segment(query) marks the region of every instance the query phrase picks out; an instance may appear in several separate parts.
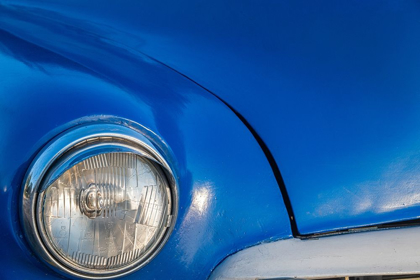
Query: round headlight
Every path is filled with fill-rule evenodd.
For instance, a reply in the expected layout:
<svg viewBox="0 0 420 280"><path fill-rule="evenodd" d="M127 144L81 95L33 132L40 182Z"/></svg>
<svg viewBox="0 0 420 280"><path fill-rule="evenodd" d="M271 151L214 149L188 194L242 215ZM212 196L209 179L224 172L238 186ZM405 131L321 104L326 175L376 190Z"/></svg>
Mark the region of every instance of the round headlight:
<svg viewBox="0 0 420 280"><path fill-rule="evenodd" d="M36 158L26 177L22 202L25 233L35 251L48 263L61 270L70 274L88 278L110 278L126 274L143 266L153 258L165 243L172 229L176 214L177 190L174 177L168 164L151 142L138 132L122 126L109 125L95 125L74 129L52 141Z"/></svg>

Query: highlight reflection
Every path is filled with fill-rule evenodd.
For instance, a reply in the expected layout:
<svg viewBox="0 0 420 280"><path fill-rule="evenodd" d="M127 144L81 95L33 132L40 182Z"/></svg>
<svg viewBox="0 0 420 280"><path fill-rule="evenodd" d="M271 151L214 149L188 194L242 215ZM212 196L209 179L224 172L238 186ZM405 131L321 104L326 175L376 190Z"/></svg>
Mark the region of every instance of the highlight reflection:
<svg viewBox="0 0 420 280"><path fill-rule="evenodd" d="M384 167L383 171L371 180L367 180L353 186L341 187L351 196L343 196L342 192L338 191L328 194L329 198L314 211L317 216L328 216L336 213L349 214L354 216L369 212L380 214L420 206L420 153L415 153L403 158L397 159ZM352 204L350 211L346 205L350 203ZM322 194L322 197L327 197L327 194Z"/></svg>
<svg viewBox="0 0 420 280"><path fill-rule="evenodd" d="M177 231L184 237L178 242L183 251L182 258L183 263L187 266L191 264L196 254L201 248L200 244L207 239L212 240L213 238L213 231L208 220L214 218L213 216L209 216L208 214L214 206L212 202L214 198L214 186L209 182L206 182L197 184L193 187L193 191L191 200L191 204L188 210L179 230Z"/></svg>
<svg viewBox="0 0 420 280"><path fill-rule="evenodd" d="M194 190L191 208L191 210L196 212L201 215L203 215L206 211L208 207L210 202L211 192L207 185L205 186L204 186Z"/></svg>

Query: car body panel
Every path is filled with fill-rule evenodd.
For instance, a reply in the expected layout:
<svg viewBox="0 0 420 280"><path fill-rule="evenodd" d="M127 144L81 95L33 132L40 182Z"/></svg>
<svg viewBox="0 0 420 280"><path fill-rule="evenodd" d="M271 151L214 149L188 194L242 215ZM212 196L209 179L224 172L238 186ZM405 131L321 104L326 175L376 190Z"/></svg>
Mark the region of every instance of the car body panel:
<svg viewBox="0 0 420 280"><path fill-rule="evenodd" d="M32 160L47 142L69 128L91 122L113 122L115 117L126 119L123 124L129 126L132 121L140 124L164 144L172 156L169 160L174 167L179 184L179 212L174 231L161 252L147 266L123 279L205 279L217 263L233 252L260 242L291 237L289 218L282 201L282 197L268 161L250 132L231 110L204 89L170 69L138 53L129 53L113 45L99 49L85 47L84 55L97 59L102 55L110 60L84 66L63 56L19 38L5 31L0 31L0 156L0 222L1 226L0 279L58 279L58 275L39 262L26 243L19 219L19 203L21 199L21 185ZM85 40L86 46L95 44Z"/></svg>
<svg viewBox="0 0 420 280"><path fill-rule="evenodd" d="M152 1L148 2L76 1L61 3L54 1L9 1L21 5L10 9L17 9L20 23L3 19L2 25L24 37L31 37L67 52L80 52L77 46L59 46L60 42L53 41L60 26L64 36L76 38L75 30L79 30L101 39L116 42L136 51L140 51L182 73L220 97L244 117L259 135L274 157L283 177L299 233L309 234L419 218L420 194L418 185L420 170L420 107L419 97L420 83L420 34L420 6L418 1L376 1L367 1L178 1L175 6L171 1ZM27 34L40 25L45 26L35 34ZM74 26L72 31L63 26ZM54 26L48 26L48 21L54 22Z"/></svg>
<svg viewBox="0 0 420 280"><path fill-rule="evenodd" d="M2 212L10 214L0 217L6 246L1 249L3 278L41 276L55 278L42 265L38 271L23 256L27 250L17 216L21 180L35 154L50 139L71 126L115 116L132 120L155 132L171 147L179 169L179 179L183 186L179 222L167 246L151 264L128 278L158 278L163 275L168 278L205 278L217 262L231 253L260 242L291 237L288 216L274 176L261 148L237 116L211 93L223 100L245 119L265 144L280 169L290 203L289 213L293 215L299 234L305 235L420 218L420 193L418 185L420 170L419 94L420 54L420 6L418 1L389 2L377 1L179 1L175 4L171 1L46 1L8 0L0 5L1 70L0 175ZM203 195L215 199L205 213L199 212L192 202Z"/></svg>

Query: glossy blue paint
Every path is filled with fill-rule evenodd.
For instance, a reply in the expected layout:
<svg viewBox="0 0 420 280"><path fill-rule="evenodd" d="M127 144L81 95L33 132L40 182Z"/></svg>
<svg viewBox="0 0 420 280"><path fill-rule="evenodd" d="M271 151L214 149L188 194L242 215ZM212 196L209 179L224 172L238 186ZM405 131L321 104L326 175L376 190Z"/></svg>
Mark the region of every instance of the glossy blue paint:
<svg viewBox="0 0 420 280"><path fill-rule="evenodd" d="M18 215L21 186L24 174L35 155L50 139L65 130L78 124L95 121L108 121L110 115L131 120L155 132L170 149L179 182L180 198L178 219L173 233L162 251L147 266L123 279L205 279L218 262L231 253L262 241L291 237L289 219L276 182L266 158L252 135L232 111L216 98L199 86L163 65L119 44L69 26L52 24L44 26L39 22L25 21L26 10L3 8L0 12L0 20L3 28L13 27L26 32L28 42L2 30L0 35L0 214L1 242L0 251L0 279L57 279L59 275L42 264L32 255L24 239ZM30 41L37 38L44 39L48 37L48 41ZM40 19L48 21L44 14L40 13Z"/></svg>
<svg viewBox="0 0 420 280"><path fill-rule="evenodd" d="M420 75L420 5L418 1L230 1L147 1L140 3L133 1L70 1L63 3L48 1L9 1L26 6L17 8L14 22L11 18L2 20L3 27L64 53L80 53L79 45L71 45L76 36L95 36L99 40L121 44L132 50L140 51L166 64L194 80L223 99L244 116L265 142L276 160L284 179L300 233L305 234L418 218L420 214L419 184L420 168L420 104L419 99ZM67 46L62 46L64 36L68 38Z"/></svg>
<svg viewBox="0 0 420 280"><path fill-rule="evenodd" d="M75 87L76 82L61 78L56 87L45 89L51 101L20 94L0 104L17 119L12 124L22 123L21 137L29 130L38 144L27 144L26 161L46 141L74 117L90 114L112 114L130 117L137 121L157 119L157 123L173 133L157 131L163 135L178 135L184 124L178 115L191 107L183 105L190 97L190 91L206 92L190 84L186 93L176 74L161 74L162 67L156 60L160 61L192 79L226 101L249 122L267 145L280 167L292 205L299 231L304 234L419 218L420 135L417 128L420 123L419 107L420 67L419 1L400 1L385 3L381 1L178 1L175 6L172 1L77 1L6 1L0 9L0 28L55 53L21 55L37 47L19 43L3 48L9 55L51 78L47 85L61 76L56 60L72 70L113 86L126 94L117 94L127 101L116 102L111 94L100 94L101 83L86 82L86 87L90 86L90 103L85 103L82 93L67 95L69 105L59 97L48 93L54 91L61 92L63 83ZM198 151L211 141L181 143L183 139L173 140L183 155L188 151ZM34 109L44 113L43 117L32 114L36 125L26 124L32 107L20 103L42 99ZM125 112L125 103L140 102L138 96L149 110ZM55 115L49 126L40 131L34 127ZM237 142L239 150L244 148L240 135L229 133ZM20 72L6 66L7 77L14 75L21 76ZM17 168L8 170L9 183ZM3 131L11 130L2 117ZM197 112L202 118L201 126L211 122ZM43 86L40 82L34 88L37 93ZM64 109L51 106L60 101ZM92 102L101 97L101 107ZM16 135L14 142L25 144ZM216 104L226 110L221 104L207 96ZM16 161L25 169L21 159ZM211 112L212 119L219 115ZM146 114L142 119L136 114Z"/></svg>

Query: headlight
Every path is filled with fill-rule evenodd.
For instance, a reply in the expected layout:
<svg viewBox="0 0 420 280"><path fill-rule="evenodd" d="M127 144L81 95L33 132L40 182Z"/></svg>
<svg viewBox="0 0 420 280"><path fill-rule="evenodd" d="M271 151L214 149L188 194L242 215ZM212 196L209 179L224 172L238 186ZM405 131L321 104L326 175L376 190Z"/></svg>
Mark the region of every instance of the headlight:
<svg viewBox="0 0 420 280"><path fill-rule="evenodd" d="M76 129L54 140L41 152L32 165L26 177L23 196L23 216L26 235L35 251L47 262L52 264L57 268L70 274L89 278L94 277L111 278L125 274L144 266L163 246L173 228L177 207L177 188L170 167L151 142L136 131L118 125L95 125Z"/></svg>

